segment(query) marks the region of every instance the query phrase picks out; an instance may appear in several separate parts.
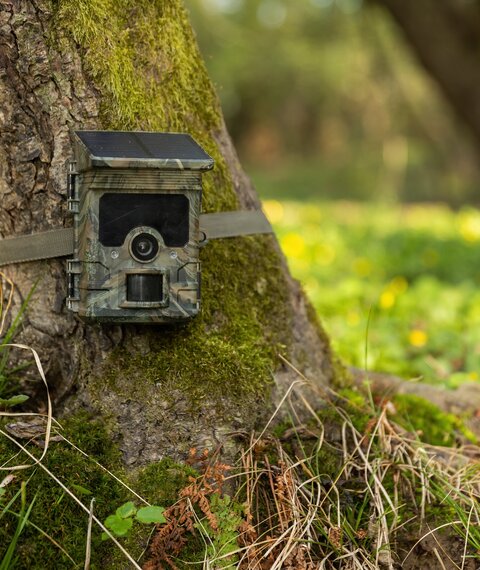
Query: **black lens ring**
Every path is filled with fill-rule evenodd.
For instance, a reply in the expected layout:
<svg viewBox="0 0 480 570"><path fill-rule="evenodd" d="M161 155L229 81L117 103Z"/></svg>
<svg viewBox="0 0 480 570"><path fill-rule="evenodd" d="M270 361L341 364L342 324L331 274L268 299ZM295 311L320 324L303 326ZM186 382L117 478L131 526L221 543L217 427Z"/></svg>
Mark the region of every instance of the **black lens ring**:
<svg viewBox="0 0 480 570"><path fill-rule="evenodd" d="M159 244L157 239L150 233L143 232L134 236L130 244L130 251L133 258L138 261L144 263L150 262L157 256L159 249ZM143 245L147 245L147 248L142 251Z"/></svg>

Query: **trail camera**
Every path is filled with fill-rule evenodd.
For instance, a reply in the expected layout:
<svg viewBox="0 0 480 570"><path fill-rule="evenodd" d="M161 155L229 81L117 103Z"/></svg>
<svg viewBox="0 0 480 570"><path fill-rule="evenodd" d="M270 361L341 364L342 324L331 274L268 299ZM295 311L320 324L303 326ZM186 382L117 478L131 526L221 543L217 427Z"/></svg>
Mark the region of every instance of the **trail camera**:
<svg viewBox="0 0 480 570"><path fill-rule="evenodd" d="M132 132L80 131L75 133L75 159L70 165L68 198L69 208L74 217L74 258L68 261L69 308L85 319L113 322L160 323L185 320L198 314L200 306L199 218L201 209L202 172L213 168L213 159L187 134Z"/></svg>
<svg viewBox="0 0 480 570"><path fill-rule="evenodd" d="M68 207L74 218L73 228L61 227L25 235L12 236L0 240L0 266L73 255L67 262L68 288L67 307L87 321L140 323L163 323L182 322L196 315L200 308L200 247L212 239L272 233L272 228L261 209L201 213L202 173L213 168L213 161L189 135L176 133L95 131L79 131L74 134L75 141L74 160L69 164L68 187Z"/></svg>

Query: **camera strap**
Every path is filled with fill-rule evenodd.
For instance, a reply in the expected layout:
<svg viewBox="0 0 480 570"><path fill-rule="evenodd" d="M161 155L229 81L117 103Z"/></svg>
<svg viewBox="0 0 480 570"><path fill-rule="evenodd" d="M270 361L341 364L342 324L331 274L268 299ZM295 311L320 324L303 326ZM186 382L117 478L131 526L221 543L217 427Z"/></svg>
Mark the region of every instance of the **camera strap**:
<svg viewBox="0 0 480 570"><path fill-rule="evenodd" d="M73 228L62 228L28 235L17 236L0 240L0 266L11 264L72 255L74 251L74 237ZM238 211L201 214L199 218L200 226L200 232L204 234L204 238L201 243L212 239L225 238L257 234L273 233L273 229L264 214L261 210L251 210L247 211Z"/></svg>

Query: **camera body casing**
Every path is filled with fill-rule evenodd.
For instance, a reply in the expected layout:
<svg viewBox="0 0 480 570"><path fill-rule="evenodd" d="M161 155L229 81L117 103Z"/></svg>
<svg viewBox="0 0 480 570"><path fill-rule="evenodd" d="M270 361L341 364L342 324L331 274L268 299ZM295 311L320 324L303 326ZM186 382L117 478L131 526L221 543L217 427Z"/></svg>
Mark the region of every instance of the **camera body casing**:
<svg viewBox="0 0 480 570"><path fill-rule="evenodd" d="M84 320L116 323L164 323L184 321L199 313L201 276L199 255L200 239L199 220L202 196L202 172L213 169L214 160L187 134L168 133L95 131L77 131L75 135L75 156L69 167L68 184L68 207L74 218L74 257L68 261L68 290L67 307Z"/></svg>

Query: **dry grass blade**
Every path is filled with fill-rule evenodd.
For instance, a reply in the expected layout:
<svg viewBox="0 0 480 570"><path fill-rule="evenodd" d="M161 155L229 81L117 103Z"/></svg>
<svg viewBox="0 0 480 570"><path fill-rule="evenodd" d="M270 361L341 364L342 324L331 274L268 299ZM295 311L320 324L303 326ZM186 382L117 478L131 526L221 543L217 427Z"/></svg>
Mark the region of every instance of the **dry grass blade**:
<svg viewBox="0 0 480 570"><path fill-rule="evenodd" d="M93 513L95 498L92 498L90 504L88 524L87 531L86 546L86 550L84 570L90 570L91 552L91 539L92 533L93 517Z"/></svg>
<svg viewBox="0 0 480 570"><path fill-rule="evenodd" d="M14 289L14 285L13 281L6 276L3 272L0 272L0 337L2 336L5 326L7 316L12 305L13 299Z"/></svg>
<svg viewBox="0 0 480 570"><path fill-rule="evenodd" d="M38 371L46 390L47 398L47 410L45 434L45 444L41 455L38 459L31 455L35 462L31 464L24 464L7 467L0 467L0 470L6 470L10 471L15 470L21 470L30 468L39 463L43 460L48 450L50 440L52 425L52 405L48 385L40 358L36 350L25 345L13 343L2 345L5 347L11 347L29 351L33 354ZM0 417L9 417L17 415L16 413L0 412ZM30 414L33 416L38 416L38 414Z"/></svg>

